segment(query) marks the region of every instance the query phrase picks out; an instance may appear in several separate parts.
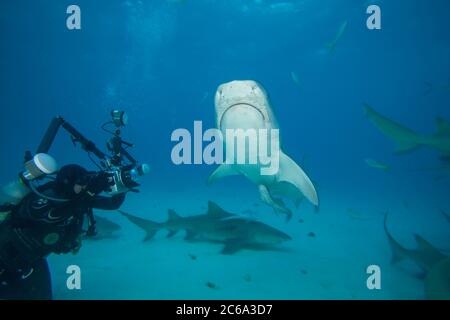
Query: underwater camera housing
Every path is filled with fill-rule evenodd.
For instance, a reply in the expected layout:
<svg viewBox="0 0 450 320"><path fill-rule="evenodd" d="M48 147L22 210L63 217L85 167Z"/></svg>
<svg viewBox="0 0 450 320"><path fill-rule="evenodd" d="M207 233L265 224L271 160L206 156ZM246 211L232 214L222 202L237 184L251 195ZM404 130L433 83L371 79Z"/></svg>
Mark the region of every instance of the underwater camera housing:
<svg viewBox="0 0 450 320"><path fill-rule="evenodd" d="M58 132L61 127L71 135L72 141L75 145L79 143L83 150L87 152L91 160L96 164L100 171L106 173L110 180L109 187L105 192L112 194L117 194L130 191L139 192L136 188L141 185L136 180L149 172L149 166L146 164L140 164L126 149L134 146L132 144L123 140L122 141L120 128L125 126L128 122L128 117L124 111L114 110L111 113L111 120L103 124L101 128L112 136L107 142L106 145L110 155L108 155L97 148L93 142L89 140L70 124L59 116L55 117L50 124L38 148L37 153L47 153L51 146ZM99 159L99 163L92 158L92 154ZM113 129L108 128L109 125L114 125Z"/></svg>

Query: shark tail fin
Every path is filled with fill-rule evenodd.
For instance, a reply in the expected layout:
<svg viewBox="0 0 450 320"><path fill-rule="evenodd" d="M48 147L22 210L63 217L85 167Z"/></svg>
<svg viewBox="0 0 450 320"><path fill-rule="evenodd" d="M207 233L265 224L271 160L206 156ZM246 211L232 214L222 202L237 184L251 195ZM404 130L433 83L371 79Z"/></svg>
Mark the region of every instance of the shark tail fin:
<svg viewBox="0 0 450 320"><path fill-rule="evenodd" d="M156 222L137 217L120 210L118 210L121 214L127 218L128 220L142 229L146 232L145 239L144 237L143 241L147 241L153 238L154 236L161 227L161 224Z"/></svg>
<svg viewBox="0 0 450 320"><path fill-rule="evenodd" d="M400 254L400 246L397 242L392 236L388 230L387 225L388 212L386 212L384 218L384 230L389 242L389 245L391 249L392 254L391 259L391 264L394 264L403 260L404 259L403 255Z"/></svg>
<svg viewBox="0 0 450 320"><path fill-rule="evenodd" d="M418 134L410 129L403 126L391 120L380 114L376 111L368 104L364 102L364 112L367 118L372 121L379 130L385 135L392 139L396 145L395 154L401 154L406 153L414 150L418 148L422 145L424 141L424 137Z"/></svg>

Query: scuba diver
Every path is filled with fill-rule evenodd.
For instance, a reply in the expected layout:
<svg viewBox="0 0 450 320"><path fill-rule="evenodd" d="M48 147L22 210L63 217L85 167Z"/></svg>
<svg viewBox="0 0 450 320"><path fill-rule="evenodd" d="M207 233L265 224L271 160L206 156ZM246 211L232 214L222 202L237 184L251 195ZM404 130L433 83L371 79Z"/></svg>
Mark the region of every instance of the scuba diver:
<svg viewBox="0 0 450 320"><path fill-rule="evenodd" d="M116 210L122 205L128 192L138 192L136 180L148 172L148 165L138 163L125 148L133 145L122 140L119 128L126 124L128 116L122 111L115 110L111 112L112 120L104 124L101 128L113 135L107 145L111 155L104 154L95 145L61 117L54 118L34 156L28 151L25 156L24 170L19 174L19 178L0 188L0 299L52 299L52 289L50 273L46 258L53 253L57 254L76 253L80 250L82 235L92 236L96 234L93 209ZM56 161L47 154L60 127L69 132L74 143L79 143L99 169L99 171L89 171L76 164L69 164L58 170ZM107 124L114 124L117 130L111 131L104 129ZM87 217L88 224L87 231L83 229ZM99 158L99 162L93 161L92 154ZM37 183L47 177L50 181Z"/></svg>
<svg viewBox="0 0 450 320"><path fill-rule="evenodd" d="M55 180L47 183L38 188L37 192L31 192L17 205L1 210L10 212L7 218L0 225L0 299L52 299L50 276L46 258L51 253L61 254L70 252L75 253L80 249L85 215L91 220L92 209L114 210L119 208L124 201L126 192L109 197L98 195L108 189L111 184L111 177L105 172L95 173L89 172L80 166L73 164L62 167L57 174Z"/></svg>

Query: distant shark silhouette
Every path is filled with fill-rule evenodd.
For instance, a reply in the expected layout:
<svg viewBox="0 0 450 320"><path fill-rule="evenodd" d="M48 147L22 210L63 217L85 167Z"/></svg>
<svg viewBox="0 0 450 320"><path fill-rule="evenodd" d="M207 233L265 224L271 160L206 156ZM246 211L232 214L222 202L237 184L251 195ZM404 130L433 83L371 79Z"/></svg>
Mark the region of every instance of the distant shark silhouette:
<svg viewBox="0 0 450 320"><path fill-rule="evenodd" d="M225 245L222 251L223 254L233 254L242 249L269 249L274 245L290 240L290 236L266 224L260 222L242 218L236 215L225 211L213 202L209 202L207 213L193 216L181 217L172 210L168 210L169 218L165 223L159 223L141 218L119 211L122 214L132 222L146 232L145 241L152 239L157 232L162 229L169 230L168 237L171 237L180 231L186 231L185 240L192 241L205 241L221 243Z"/></svg>
<svg viewBox="0 0 450 320"><path fill-rule="evenodd" d="M449 224L450 222L450 215L448 214L443 210L441 210L441 213L447 221Z"/></svg>
<svg viewBox="0 0 450 320"><path fill-rule="evenodd" d="M450 300L450 258L443 254L426 240L417 234L414 235L417 245L417 249L407 249L395 240L389 232L387 226L387 221L388 215L386 212L384 219L384 229L390 245L392 253L392 258L391 262L395 263L404 259L408 259L412 261L425 272L424 288L426 298L434 300L441 299Z"/></svg>
<svg viewBox="0 0 450 320"><path fill-rule="evenodd" d="M328 53L330 54L334 52L337 45L337 44L343 35L347 27L348 23L347 19L346 21L345 21L341 24L337 33L333 39L333 40L328 43L327 42Z"/></svg>
<svg viewBox="0 0 450 320"><path fill-rule="evenodd" d="M426 136L418 134L410 129L405 127L382 115L375 111L372 107L365 103L365 112L368 118L382 133L395 142L397 147L396 150L397 153L403 153L411 151L421 146L427 146L437 150L442 154L443 158L446 158L450 156L450 123L441 117L437 117L436 120L437 131L435 134Z"/></svg>

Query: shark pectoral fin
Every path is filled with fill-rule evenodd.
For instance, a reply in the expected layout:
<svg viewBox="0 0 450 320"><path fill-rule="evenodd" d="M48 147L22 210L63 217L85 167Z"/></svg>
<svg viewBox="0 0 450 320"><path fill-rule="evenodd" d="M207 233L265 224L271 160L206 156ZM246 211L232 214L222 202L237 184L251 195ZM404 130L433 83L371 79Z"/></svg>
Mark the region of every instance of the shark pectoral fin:
<svg viewBox="0 0 450 320"><path fill-rule="evenodd" d="M235 170L234 170L232 166L228 164L222 164L209 176L208 180L208 184L211 184L220 179L224 177L234 175L238 175L239 173Z"/></svg>
<svg viewBox="0 0 450 320"><path fill-rule="evenodd" d="M287 214L287 220L290 220L292 216L292 211L288 208L285 205L282 200L278 199L272 197L267 187L263 185L259 185L259 189L261 200L268 205L272 207L275 211L280 212Z"/></svg>
<svg viewBox="0 0 450 320"><path fill-rule="evenodd" d="M186 236L185 234L184 240L189 241L195 240L195 237L196 239L198 235L199 234L193 231L188 229L187 231L186 229Z"/></svg>
<svg viewBox="0 0 450 320"><path fill-rule="evenodd" d="M309 178L306 174L292 159L282 152L280 152L280 166L277 178L277 183L285 182L290 184L300 191L313 205L318 206L319 202L318 196L313 184Z"/></svg>
<svg viewBox="0 0 450 320"><path fill-rule="evenodd" d="M243 247L244 242L240 239L232 239L225 242L225 245L222 251L220 252L223 254L231 255L243 249L244 245Z"/></svg>

